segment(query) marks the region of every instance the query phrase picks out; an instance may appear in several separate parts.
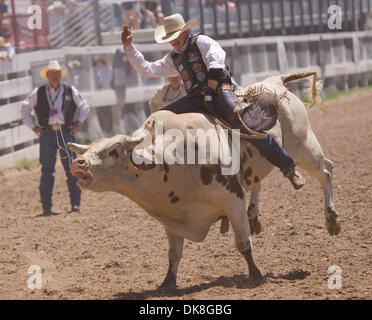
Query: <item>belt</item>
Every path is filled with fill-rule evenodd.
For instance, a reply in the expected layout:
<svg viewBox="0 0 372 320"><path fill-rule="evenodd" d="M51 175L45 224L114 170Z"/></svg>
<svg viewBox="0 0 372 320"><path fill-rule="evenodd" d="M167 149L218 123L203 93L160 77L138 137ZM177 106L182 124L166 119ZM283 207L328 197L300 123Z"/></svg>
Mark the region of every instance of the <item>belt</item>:
<svg viewBox="0 0 372 320"><path fill-rule="evenodd" d="M58 124L54 124L52 125L47 125L46 129L50 129L54 131L59 131L64 128L66 127L63 125Z"/></svg>

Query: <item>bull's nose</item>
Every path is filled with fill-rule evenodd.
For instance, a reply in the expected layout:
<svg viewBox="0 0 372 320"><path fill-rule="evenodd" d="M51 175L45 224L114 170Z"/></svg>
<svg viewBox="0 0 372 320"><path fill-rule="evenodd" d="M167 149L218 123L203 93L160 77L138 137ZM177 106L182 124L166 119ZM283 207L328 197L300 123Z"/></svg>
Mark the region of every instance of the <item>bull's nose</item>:
<svg viewBox="0 0 372 320"><path fill-rule="evenodd" d="M84 168L87 167L88 163L87 160L82 157L80 157L73 160L73 165L80 168Z"/></svg>

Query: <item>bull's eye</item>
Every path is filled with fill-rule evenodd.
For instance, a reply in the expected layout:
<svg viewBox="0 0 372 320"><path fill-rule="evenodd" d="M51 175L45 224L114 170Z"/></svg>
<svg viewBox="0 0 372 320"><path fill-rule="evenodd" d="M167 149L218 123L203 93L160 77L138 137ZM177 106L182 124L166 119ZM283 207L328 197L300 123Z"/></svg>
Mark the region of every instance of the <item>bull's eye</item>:
<svg viewBox="0 0 372 320"><path fill-rule="evenodd" d="M114 158L119 158L119 154L117 150L118 149L115 149L109 152L109 156L113 157Z"/></svg>

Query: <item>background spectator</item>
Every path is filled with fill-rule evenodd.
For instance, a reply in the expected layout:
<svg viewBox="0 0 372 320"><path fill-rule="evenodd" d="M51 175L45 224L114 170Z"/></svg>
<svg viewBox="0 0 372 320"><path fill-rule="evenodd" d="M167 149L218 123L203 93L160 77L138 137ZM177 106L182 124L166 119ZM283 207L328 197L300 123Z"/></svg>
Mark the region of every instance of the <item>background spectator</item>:
<svg viewBox="0 0 372 320"><path fill-rule="evenodd" d="M70 164L69 160L75 158L74 154L68 150L60 149L59 148L59 141L70 142L76 142L75 135L88 116L90 107L75 88L67 85L62 82L62 78L67 74L67 69L61 67L57 60L52 60L40 70L40 76L49 82L46 84L34 89L22 104L21 114L23 122L39 137L40 151L41 176L39 189L41 202L43 207L43 215L52 215L52 195L54 183L54 176L56 160L56 153L58 149L60 154L60 158L66 174L71 206L71 212L80 210L81 190L78 186L76 177L72 176L70 169ZM36 115L35 120L32 116L33 110Z"/></svg>
<svg viewBox="0 0 372 320"><path fill-rule="evenodd" d="M9 22L7 17L6 16L8 12L8 6L5 2L7 1L5 0L0 0L0 27L4 26L8 26L10 22Z"/></svg>
<svg viewBox="0 0 372 320"><path fill-rule="evenodd" d="M155 14L151 10L146 7L146 2L142 2L140 3L141 21L141 29L149 28L151 27L153 28L157 26L157 20Z"/></svg>
<svg viewBox="0 0 372 320"><path fill-rule="evenodd" d="M161 5L160 0L154 0L150 1L145 1L145 5L146 9L151 11L154 14L156 21L157 24L161 24L163 20L164 16L163 12L162 14L162 9Z"/></svg>
<svg viewBox="0 0 372 320"><path fill-rule="evenodd" d="M106 58L102 55L99 55L94 57L95 72L96 78L96 85L98 89L107 89L111 88L112 72L112 68L107 62Z"/></svg>
<svg viewBox="0 0 372 320"><path fill-rule="evenodd" d="M49 24L51 26L56 25L62 22L63 21L68 9L66 5L60 1L55 1L47 8Z"/></svg>
<svg viewBox="0 0 372 320"><path fill-rule="evenodd" d="M74 60L69 61L67 65L71 75L71 79L73 84L78 90L85 89L86 86L84 86L82 75L82 68L81 61L80 61L76 59Z"/></svg>
<svg viewBox="0 0 372 320"><path fill-rule="evenodd" d="M140 23L141 15L140 10L139 1L126 1L128 2L123 2L121 6L122 10L122 20L123 24L130 24L133 28L134 29L140 29Z"/></svg>
<svg viewBox="0 0 372 320"><path fill-rule="evenodd" d="M169 84L165 85L159 90L156 93L152 98L149 103L151 113L159 110L171 103L177 100L185 95L185 91L180 76L174 77L168 77Z"/></svg>
<svg viewBox="0 0 372 320"><path fill-rule="evenodd" d="M13 59L15 55L15 53L14 49L10 43L3 37L0 36L0 61L3 60L3 61L7 60L11 62Z"/></svg>

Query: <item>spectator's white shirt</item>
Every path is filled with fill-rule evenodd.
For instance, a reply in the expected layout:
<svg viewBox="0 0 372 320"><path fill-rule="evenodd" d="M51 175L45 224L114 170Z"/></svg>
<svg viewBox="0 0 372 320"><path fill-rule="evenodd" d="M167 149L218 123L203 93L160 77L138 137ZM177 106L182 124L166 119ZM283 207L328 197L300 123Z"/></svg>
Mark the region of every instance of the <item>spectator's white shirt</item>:
<svg viewBox="0 0 372 320"><path fill-rule="evenodd" d="M48 83L46 86L46 94L50 109L55 109L59 112L54 115L49 117L49 125L58 124L64 124L65 122L64 115L62 110L64 87L61 81L60 87L55 91ZM21 113L23 122L32 130L36 125L31 113L37 104L37 96L38 88L35 88L26 99L22 104ZM88 115L90 108L88 104L81 96L76 88L72 85L72 97L77 107L76 116L76 121L83 123L86 119Z"/></svg>
<svg viewBox="0 0 372 320"><path fill-rule="evenodd" d="M162 58L154 62L149 62L145 60L143 54L137 50L135 46L132 44L125 48L129 62L135 70L143 76L148 77L160 78L163 77L172 77L180 74L174 65L170 54L176 50L171 51ZM211 69L225 68L225 63L226 53L216 41L209 37L204 35L199 35L196 42L208 71ZM183 48L177 53L181 53L186 49L187 41Z"/></svg>

